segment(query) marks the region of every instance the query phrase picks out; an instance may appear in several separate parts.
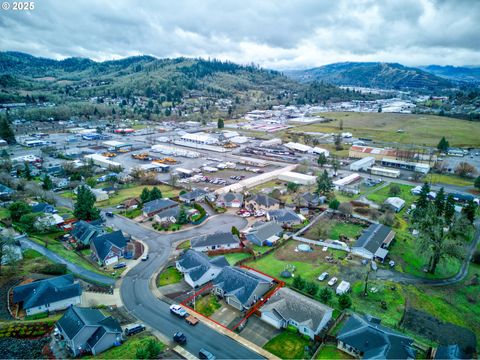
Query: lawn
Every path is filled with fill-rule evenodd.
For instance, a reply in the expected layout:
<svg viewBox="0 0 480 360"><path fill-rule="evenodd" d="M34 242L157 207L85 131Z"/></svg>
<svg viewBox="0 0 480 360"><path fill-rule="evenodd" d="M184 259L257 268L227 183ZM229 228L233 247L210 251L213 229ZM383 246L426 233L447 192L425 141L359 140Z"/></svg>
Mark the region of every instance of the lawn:
<svg viewBox="0 0 480 360"><path fill-rule="evenodd" d="M230 265L235 265L238 261L242 260L251 256L251 254L245 253L231 253L229 254L225 254L223 255L226 259Z"/></svg>
<svg viewBox="0 0 480 360"><path fill-rule="evenodd" d="M334 133L338 132L340 120L343 120L343 131L351 131L355 137L373 138L376 140L409 144L436 146L443 135L446 136L451 146L480 146L480 137L477 136L480 132L480 123L446 117L420 114L378 113L338 112L328 112L319 114L324 118L333 119L334 121L327 123L314 124L296 127L295 131ZM400 129L405 130L401 134L396 131Z"/></svg>
<svg viewBox="0 0 480 360"><path fill-rule="evenodd" d="M473 180L469 179L465 179L455 175L441 174L435 174L431 173L424 178L424 181L430 182L434 184L444 184L458 186L469 186L473 185Z"/></svg>
<svg viewBox="0 0 480 360"><path fill-rule="evenodd" d="M10 211L8 209L4 208L0 208L0 220L7 219L10 217Z"/></svg>
<svg viewBox="0 0 480 360"><path fill-rule="evenodd" d="M116 194L112 196L107 200L99 202L96 204L101 207L107 207L119 205L128 199L139 197L143 189L146 188L150 189L155 186L131 186L133 187L128 187L118 190ZM156 185L157 189L158 187L162 193L163 197L168 197L168 198L176 196L179 194L179 190L173 188L167 185Z"/></svg>
<svg viewBox="0 0 480 360"><path fill-rule="evenodd" d="M190 241L191 240L186 240L188 241L184 241L180 243L177 247L178 250L184 250L189 249L191 244Z"/></svg>
<svg viewBox="0 0 480 360"><path fill-rule="evenodd" d="M157 286L159 287L163 286L177 283L181 281L183 277L181 273L174 267L169 267L160 273L160 274L157 281Z"/></svg>
<svg viewBox="0 0 480 360"><path fill-rule="evenodd" d="M165 345L159 341L156 337L145 333L140 333L140 334L129 337L127 339L121 346L113 347L98 355L94 356L90 356L84 357L90 359L136 359L137 348L138 349L146 346L149 340L155 340L161 347L163 352Z"/></svg>
<svg viewBox="0 0 480 360"><path fill-rule="evenodd" d="M282 359L305 359L310 358L309 354L305 352L305 347L310 345L310 341L306 339L302 336L286 331L284 331L266 343L263 347L264 349L281 358Z"/></svg>
<svg viewBox="0 0 480 360"><path fill-rule="evenodd" d="M341 235L348 237L350 239L354 239L358 237L361 233L364 228L362 226L355 224L339 222L335 222L330 231L330 239L337 240L339 240Z"/></svg>
<svg viewBox="0 0 480 360"><path fill-rule="evenodd" d="M195 311L207 317L209 317L215 313L215 311L222 307L220 303L219 303L214 295L210 294L199 298L197 298L195 302Z"/></svg>
<svg viewBox="0 0 480 360"><path fill-rule="evenodd" d="M390 184L377 190L367 195L367 199L377 203L377 204L382 205L387 198L393 196L389 194L390 188ZM396 196L406 201L404 209L406 209L415 201L417 197L411 193L412 186L401 184L391 183L398 185L400 189L400 194Z"/></svg>
<svg viewBox="0 0 480 360"><path fill-rule="evenodd" d="M353 357L342 351L337 348L336 345L332 344L327 344L329 345L324 345L318 352L316 355L315 359L353 359Z"/></svg>

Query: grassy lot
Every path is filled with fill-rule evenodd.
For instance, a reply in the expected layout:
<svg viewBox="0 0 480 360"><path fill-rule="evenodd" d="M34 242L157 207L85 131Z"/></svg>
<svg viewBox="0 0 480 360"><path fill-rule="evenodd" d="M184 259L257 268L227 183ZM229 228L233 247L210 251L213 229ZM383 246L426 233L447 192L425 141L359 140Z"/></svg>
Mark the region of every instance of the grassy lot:
<svg viewBox="0 0 480 360"><path fill-rule="evenodd" d="M390 189L390 185L388 185L375 191L367 195L367 199L377 203L377 204L382 205L387 198L392 196L389 193ZM416 199L418 197L410 193L413 186L401 184L391 183L398 185L400 189L400 194L396 196L406 201L404 209L407 209Z"/></svg>
<svg viewBox="0 0 480 360"><path fill-rule="evenodd" d="M190 241L191 240L186 240L188 241L185 241L181 243L177 246L177 249L182 250L189 249L191 244Z"/></svg>
<svg viewBox="0 0 480 360"><path fill-rule="evenodd" d="M136 197L139 197L142 191L145 187L149 189L153 188L153 186L133 186L126 188L120 189L115 195L111 196L108 200L97 202L97 205L101 207L106 207L115 206L124 202L125 200ZM155 187L159 188L162 193L163 197L173 197L178 195L179 191L167 185L158 185Z"/></svg>
<svg viewBox="0 0 480 360"><path fill-rule="evenodd" d="M209 317L215 313L215 311L221 308L221 304L217 301L217 299L214 295L210 294L197 299L199 298L196 299L195 306L195 310L201 314L202 314L207 317Z"/></svg>
<svg viewBox="0 0 480 360"><path fill-rule="evenodd" d="M8 209L4 208L0 208L0 220L7 219L10 217L10 211Z"/></svg>
<svg viewBox="0 0 480 360"><path fill-rule="evenodd" d="M74 191L67 191L63 192L57 194L60 194L58 195L64 198L71 199L76 199L76 195L72 192Z"/></svg>
<svg viewBox="0 0 480 360"><path fill-rule="evenodd" d="M223 255L226 259L230 265L235 265L238 261L242 260L251 256L250 254L246 253L229 253L231 254L227 254Z"/></svg>
<svg viewBox="0 0 480 360"><path fill-rule="evenodd" d="M315 359L353 359L353 357L352 357L346 353L337 349L336 345L330 344L322 347L320 351L316 355Z"/></svg>
<svg viewBox="0 0 480 360"><path fill-rule="evenodd" d="M257 253L263 254L264 253L271 249L271 247L267 246L262 246L254 245L253 248L253 250Z"/></svg>
<svg viewBox="0 0 480 360"><path fill-rule="evenodd" d="M181 273L174 267L167 267L159 276L157 282L157 286L159 287L176 283L180 282L183 278Z"/></svg>
<svg viewBox="0 0 480 360"><path fill-rule="evenodd" d="M290 333L291 332L284 331L266 343L263 347L264 349L281 358L282 359L306 359L311 357L305 352L305 347L309 345L310 341L306 339L302 336Z"/></svg>
<svg viewBox="0 0 480 360"><path fill-rule="evenodd" d="M358 237L361 233L364 228L361 226L356 224L337 222L335 222L330 231L330 239L337 240L339 240L341 235L347 236L350 239L354 239Z"/></svg>
<svg viewBox="0 0 480 360"><path fill-rule="evenodd" d="M412 144L436 146L441 138L446 135L451 146L480 146L480 140L478 134L480 131L480 123L431 115L413 114L334 112L329 113L321 113L322 118L323 117L335 120L328 123L313 124L304 126L296 126L295 131L337 133L339 128L339 122L343 119L343 131L350 131L357 137L363 137L372 138L382 141ZM400 129L405 131L402 133L396 133Z"/></svg>
<svg viewBox="0 0 480 360"><path fill-rule="evenodd" d="M144 333L140 333L140 334L129 337L122 345L117 347L113 347L106 351L98 355L94 356L88 356L84 358L91 359L135 359L137 350L139 348L145 347L149 340L154 340L161 345L162 351L165 349L165 345L159 341L155 336Z"/></svg>
<svg viewBox="0 0 480 360"><path fill-rule="evenodd" d="M469 179L465 179L455 175L441 174L432 174L434 173L427 175L424 179L424 181L426 181L430 182L434 184L444 184L458 186L469 186L473 185L473 180Z"/></svg>

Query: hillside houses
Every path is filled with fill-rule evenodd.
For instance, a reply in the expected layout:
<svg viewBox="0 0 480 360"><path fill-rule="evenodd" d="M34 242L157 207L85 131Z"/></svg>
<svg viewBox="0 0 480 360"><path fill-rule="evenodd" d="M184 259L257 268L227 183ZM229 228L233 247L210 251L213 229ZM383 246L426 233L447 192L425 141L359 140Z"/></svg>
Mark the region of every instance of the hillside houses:
<svg viewBox="0 0 480 360"><path fill-rule="evenodd" d="M101 265L108 266L114 264L118 262L120 258L124 257L127 250L127 241L124 236L122 231L118 230L113 232L104 234L96 237L91 241L92 258L96 261Z"/></svg>

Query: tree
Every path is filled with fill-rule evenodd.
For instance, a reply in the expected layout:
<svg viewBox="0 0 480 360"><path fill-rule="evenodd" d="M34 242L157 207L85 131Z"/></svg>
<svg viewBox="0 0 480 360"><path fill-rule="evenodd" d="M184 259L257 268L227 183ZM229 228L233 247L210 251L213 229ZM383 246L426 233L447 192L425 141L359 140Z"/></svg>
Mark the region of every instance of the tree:
<svg viewBox="0 0 480 360"><path fill-rule="evenodd" d="M319 194L325 195L331 192L333 185L330 178L329 179L328 173L325 169L317 178L317 187L316 191L318 195Z"/></svg>
<svg viewBox="0 0 480 360"><path fill-rule="evenodd" d="M398 196L401 192L401 190L398 184L394 183L392 183L389 187L389 195L392 196Z"/></svg>
<svg viewBox="0 0 480 360"><path fill-rule="evenodd" d="M29 205L22 201L18 201L16 202L15 202L9 206L10 215L11 219L15 222L19 221L22 216L26 214L31 212L31 208Z"/></svg>
<svg viewBox="0 0 480 360"><path fill-rule="evenodd" d="M350 203L346 202L344 202L339 205L338 210L340 212L344 215L347 216L351 216L353 212L353 207Z"/></svg>
<svg viewBox="0 0 480 360"><path fill-rule="evenodd" d="M342 118L339 122L339 130L343 130L344 126L344 123Z"/></svg>
<svg viewBox="0 0 480 360"><path fill-rule="evenodd" d="M416 202L416 211L417 213L422 210L425 209L429 202L428 198L428 194L431 192L429 184L425 182L421 189L419 196L419 197Z"/></svg>
<svg viewBox="0 0 480 360"><path fill-rule="evenodd" d="M2 267L1 267L3 263L9 263L13 258L14 257L13 248L15 241L11 236L5 235L2 233L0 233L0 275L1 273Z"/></svg>
<svg viewBox="0 0 480 360"><path fill-rule="evenodd" d="M290 192L295 192L299 189L300 185L298 184L293 182L289 182L288 184L287 182L287 190Z"/></svg>
<svg viewBox="0 0 480 360"><path fill-rule="evenodd" d="M413 222L418 231L418 241L417 241L419 252L430 256L428 267L428 272L434 274L437 266L442 258L463 258L464 246L459 242L465 231L465 223L459 218L454 218L452 223L448 228L444 218L437 215L437 209L433 203L428 203L421 216L414 217Z"/></svg>
<svg viewBox="0 0 480 360"><path fill-rule="evenodd" d="M341 294L338 298L338 305L340 308L340 309L344 310L351 307L352 303L351 298L347 295L349 294L343 293L345 294Z"/></svg>
<svg viewBox="0 0 480 360"><path fill-rule="evenodd" d="M231 231L232 234L235 235L240 236L240 231L234 226L232 226Z"/></svg>
<svg viewBox="0 0 480 360"><path fill-rule="evenodd" d="M446 139L445 137L442 137L437 146L437 149L442 152L444 152L448 151L449 147L449 143Z"/></svg>
<svg viewBox="0 0 480 360"><path fill-rule="evenodd" d="M314 282L306 282L304 290L307 293L312 296L315 296L317 293L319 288L317 284Z"/></svg>
<svg viewBox="0 0 480 360"><path fill-rule="evenodd" d="M339 206L340 206L340 202L335 198L331 200L329 204L329 208L334 210L338 210Z"/></svg>
<svg viewBox="0 0 480 360"><path fill-rule="evenodd" d="M473 200L468 200L467 204L463 207L462 212L472 225L475 219L476 209L477 205L475 204Z"/></svg>
<svg viewBox="0 0 480 360"><path fill-rule="evenodd" d="M149 189L145 187L142 191L140 195L140 199L143 204L148 203L146 202L150 201L150 193Z"/></svg>
<svg viewBox="0 0 480 360"><path fill-rule="evenodd" d="M319 293L319 297L322 302L326 304L328 304L332 298L332 292L329 288L325 287L321 289Z"/></svg>
<svg viewBox="0 0 480 360"><path fill-rule="evenodd" d="M455 169L455 173L459 176L463 178L466 178L474 176L476 174L476 170L475 167L470 164L466 162L462 162L458 164L458 165Z"/></svg>
<svg viewBox="0 0 480 360"><path fill-rule="evenodd" d="M444 209L444 218L446 222L447 225L450 225L452 221L455 214L455 202L453 194L449 194L446 199Z"/></svg>
<svg viewBox="0 0 480 360"><path fill-rule="evenodd" d="M336 134L335 136L334 134L334 139L335 149L338 151L343 150L342 139L342 138L341 134Z"/></svg>
<svg viewBox="0 0 480 360"><path fill-rule="evenodd" d="M303 290L303 289L305 286L305 281L300 275L295 277L294 278L292 284L293 287L299 290Z"/></svg>
<svg viewBox="0 0 480 360"><path fill-rule="evenodd" d="M475 179L474 183L474 187L479 190L480 190L480 176L479 176Z"/></svg>
<svg viewBox="0 0 480 360"><path fill-rule="evenodd" d="M220 118L219 118L217 122L217 125L218 129L223 129L224 127L224 120Z"/></svg>
<svg viewBox="0 0 480 360"><path fill-rule="evenodd" d="M24 169L23 176L28 180L32 180L33 178L33 176L31 172L30 166L28 162L25 162L24 165Z"/></svg>
<svg viewBox="0 0 480 360"><path fill-rule="evenodd" d="M45 174L44 178L43 179L42 188L45 190L50 190L52 189L54 185L53 182L48 174Z"/></svg>
<svg viewBox="0 0 480 360"><path fill-rule="evenodd" d="M151 191L150 192L149 201L158 200L156 199L161 199L163 196L161 192L157 187L153 187Z"/></svg>
<svg viewBox="0 0 480 360"><path fill-rule="evenodd" d="M38 230L34 227L37 225L36 223L38 219L41 216L37 213L28 213L24 215L19 219L19 223L23 225L25 231L29 233ZM43 230L45 229L40 229Z"/></svg>
<svg viewBox="0 0 480 360"><path fill-rule="evenodd" d="M328 160L325 154L324 153L320 153L317 159L317 164L321 167L322 167L326 164Z"/></svg>
<svg viewBox="0 0 480 360"><path fill-rule="evenodd" d="M90 189L82 185L77 188L77 199L74 205L74 214L77 219L84 220L95 220L100 218L100 211L94 205L96 201L96 197L95 196Z"/></svg>
<svg viewBox="0 0 480 360"><path fill-rule="evenodd" d="M445 208L445 201L446 201L444 188L442 187L438 192L436 197L434 201L434 204L437 210L437 214L438 216L442 216L444 214Z"/></svg>
<svg viewBox="0 0 480 360"><path fill-rule="evenodd" d="M8 118L8 112L7 110L7 115L4 117L0 117L0 138L5 140L9 144L15 144L16 142L15 135Z"/></svg>
<svg viewBox="0 0 480 360"><path fill-rule="evenodd" d="M335 177L337 174L337 172L340 166L340 164L335 155L332 155L331 158L330 163L334 172Z"/></svg>
<svg viewBox="0 0 480 360"><path fill-rule="evenodd" d="M97 182L95 178L91 177L90 176L87 180L86 178L86 183L90 188L94 188L96 186Z"/></svg>
<svg viewBox="0 0 480 360"><path fill-rule="evenodd" d="M177 219L177 223L181 225L187 224L188 223L188 219L184 206L181 206L179 212Z"/></svg>

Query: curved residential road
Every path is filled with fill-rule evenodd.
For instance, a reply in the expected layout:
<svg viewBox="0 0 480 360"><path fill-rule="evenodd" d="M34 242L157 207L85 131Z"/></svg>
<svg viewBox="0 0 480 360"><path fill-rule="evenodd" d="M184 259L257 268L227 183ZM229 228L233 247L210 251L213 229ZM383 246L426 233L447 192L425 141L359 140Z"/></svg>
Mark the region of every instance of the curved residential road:
<svg viewBox="0 0 480 360"><path fill-rule="evenodd" d="M187 336L187 344L183 347L191 353L196 356L201 348L209 349L218 359L254 359L261 358L258 354L228 337L217 332L201 322L194 327L190 326L183 320L171 314L169 310L169 304L156 298L150 287L150 280L159 269L165 266L173 249L173 244L181 240L211 233L221 230L230 230L233 225L240 229L248 223L245 219L232 215L215 215L203 224L189 230L168 234L162 234L146 228L131 220L116 216L107 219L107 223L120 229L143 241L147 244L150 258L147 262L140 262L125 274L121 283L120 292L124 306L128 309L130 313L143 322L171 338L176 331L181 331Z"/></svg>
<svg viewBox="0 0 480 360"><path fill-rule="evenodd" d="M397 272L399 271L385 270L381 269L376 272L375 277L376 279L392 281L407 284L414 284L434 286L445 286L454 284L463 280L468 275L468 268L473 255L480 241L480 219L477 219L474 224L476 228L474 238L469 246L467 254L463 261L461 268L457 274L449 278L441 279L429 279L417 277L413 275Z"/></svg>
<svg viewBox="0 0 480 360"><path fill-rule="evenodd" d="M80 266L68 261L54 252L37 243L25 236L19 239L22 248L32 249L40 253L56 263L65 264L68 270L82 278L95 282L111 286L115 285L115 279L111 278L107 276L90 271Z"/></svg>

